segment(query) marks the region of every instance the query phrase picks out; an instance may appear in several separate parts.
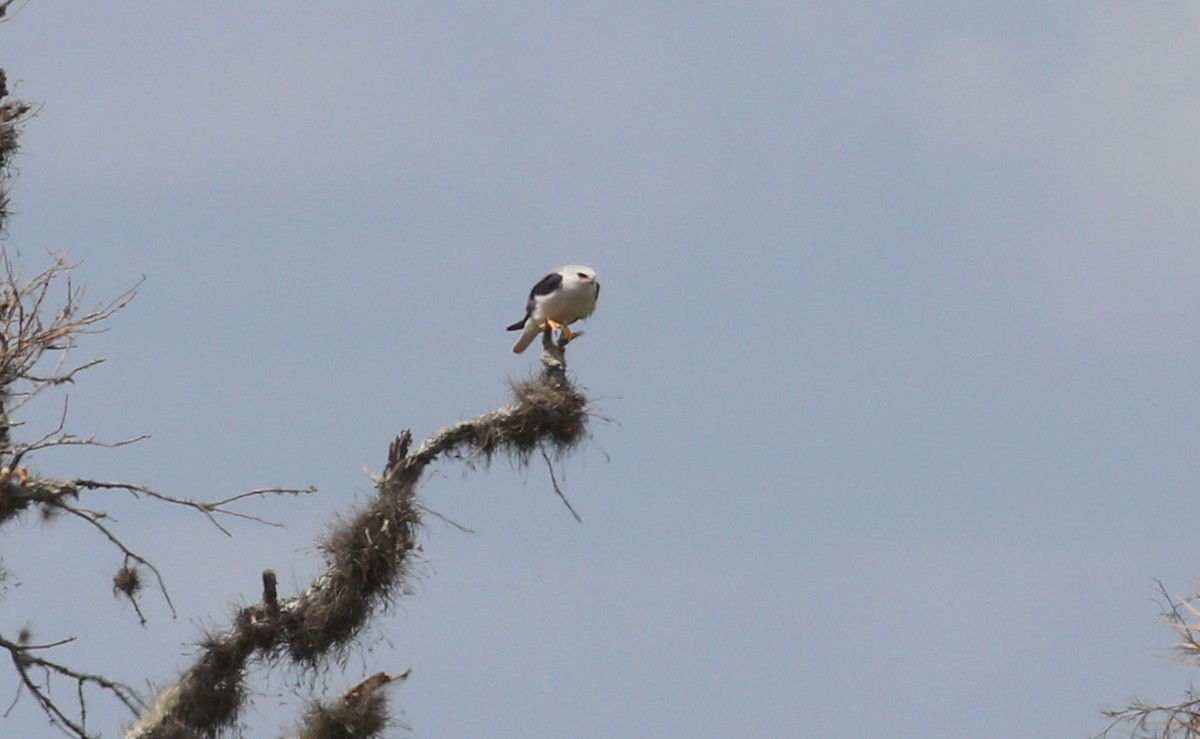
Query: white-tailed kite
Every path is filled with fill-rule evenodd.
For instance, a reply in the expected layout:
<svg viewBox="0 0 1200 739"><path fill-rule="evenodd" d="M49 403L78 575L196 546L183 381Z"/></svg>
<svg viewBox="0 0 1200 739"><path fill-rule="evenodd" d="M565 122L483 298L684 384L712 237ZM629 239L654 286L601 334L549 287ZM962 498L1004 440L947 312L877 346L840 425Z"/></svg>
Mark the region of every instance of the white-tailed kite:
<svg viewBox="0 0 1200 739"><path fill-rule="evenodd" d="M591 315L595 308L600 289L594 269L581 265L567 265L549 273L536 284L531 291L526 306L526 317L510 326L506 330L523 332L513 348L514 353L522 353L537 336L547 328L561 330L561 343L565 345L573 337L568 325Z"/></svg>

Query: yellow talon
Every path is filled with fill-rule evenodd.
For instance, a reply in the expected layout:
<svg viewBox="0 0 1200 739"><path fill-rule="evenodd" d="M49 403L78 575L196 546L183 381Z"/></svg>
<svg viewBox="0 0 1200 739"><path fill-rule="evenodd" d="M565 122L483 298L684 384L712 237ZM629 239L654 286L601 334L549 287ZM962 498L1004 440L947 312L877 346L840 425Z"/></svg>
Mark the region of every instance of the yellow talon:
<svg viewBox="0 0 1200 739"><path fill-rule="evenodd" d="M553 331L555 330L559 331L558 347L564 347L575 338L582 335L582 332L574 332L566 325L558 322L552 319L546 319L544 325L545 329Z"/></svg>

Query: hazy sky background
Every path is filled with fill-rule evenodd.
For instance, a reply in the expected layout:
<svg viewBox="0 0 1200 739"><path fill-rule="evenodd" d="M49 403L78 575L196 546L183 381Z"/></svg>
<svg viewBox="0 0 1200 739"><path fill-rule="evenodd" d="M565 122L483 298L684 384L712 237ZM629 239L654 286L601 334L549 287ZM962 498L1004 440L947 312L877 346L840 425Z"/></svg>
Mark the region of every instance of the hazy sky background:
<svg viewBox="0 0 1200 739"><path fill-rule="evenodd" d="M284 531L235 522L231 540L188 512L96 494L86 503L114 514L128 543L162 567L180 616L147 592L148 629L109 590L119 555L70 521L5 528L2 556L23 582L2 601L0 634L31 622L38 640L80 637L56 657L138 684L174 678L204 626L226 624L233 603L258 599L260 570L273 567L291 595L320 567L313 539L368 491L393 435L407 426L418 435L506 403L505 379L531 370L504 330L543 271L569 261L594 265L604 287L600 308L568 358L599 412L592 443L559 471L584 523L578 526L554 496L545 468L468 473L448 463L423 486L426 504L478 532L469 536L431 520L416 592L377 625L370 647L321 684L336 693L374 670L414 671L392 696L417 737L1089 736L1105 726L1097 711L1132 696L1174 702L1196 673L1168 662L1171 634L1155 624L1153 577L1183 596L1200 573L1196 547L1200 274L1200 6L1193 2L825 3L73 3L33 0L0 26L0 62L18 96L44 106L26 129L6 247L30 273L64 250L97 303L146 278L137 300L77 356L109 358L71 389L71 430L113 439L149 432L153 439L115 452L53 451L32 460L38 474L134 480L177 495L212 499L263 485L317 485L319 494L246 507L287 525ZM247 721L256 737L285 734L297 713L294 676L266 684ZM52 735L28 696L0 724L4 736ZM50 398L27 415L29 437L52 427L62 400ZM92 724L114 736L122 714L93 705Z"/></svg>

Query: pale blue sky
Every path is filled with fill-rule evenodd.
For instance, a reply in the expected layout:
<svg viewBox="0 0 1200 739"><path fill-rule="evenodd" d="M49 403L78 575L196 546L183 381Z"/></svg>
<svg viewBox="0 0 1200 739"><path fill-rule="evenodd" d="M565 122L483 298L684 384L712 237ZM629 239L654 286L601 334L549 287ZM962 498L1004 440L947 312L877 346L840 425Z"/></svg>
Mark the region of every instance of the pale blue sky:
<svg viewBox="0 0 1200 739"><path fill-rule="evenodd" d="M424 485L425 502L478 533L430 524L417 593L379 622L372 648L327 682L336 691L374 670L414 671L393 697L418 737L1087 736L1104 727L1097 710L1131 696L1173 701L1194 675L1166 660L1170 634L1154 624L1152 577L1183 595L1200 570L1191 550L1199 468L1196 320L1199 298L1200 7L1192 3L604 3L357 3L70 4L33 0L0 27L0 60L19 96L44 105L26 132L7 245L37 270L47 250L66 250L97 302L147 277L138 300L80 352L109 358L71 390L71 428L113 439L148 432L153 439L116 453L50 452L33 461L38 472L136 480L175 494L212 499L260 485L318 485L319 495L251 507L287 530L235 524L232 540L177 510L105 501L132 545L161 564L181 613L177 621L148 593L146 630L108 591L117 556L69 522L5 530L3 557L25 582L5 599L0 629L8 634L29 619L40 638L81 637L61 656L132 682L172 678L202 625L225 624L230 603L256 598L260 570L274 567L289 594L317 569L313 537L371 487L361 468L380 468L391 436L408 426L417 434L505 403L504 380L533 366L508 350L526 291L544 270L570 261L594 265L605 288L598 311L569 358L601 415L591 444L561 470L582 526L557 502L544 469L466 474L448 463ZM296 715L287 681L271 683L247 720L257 736L281 734ZM15 736L49 732L27 698L0 727ZM30 434L59 411L50 401L30 416Z"/></svg>

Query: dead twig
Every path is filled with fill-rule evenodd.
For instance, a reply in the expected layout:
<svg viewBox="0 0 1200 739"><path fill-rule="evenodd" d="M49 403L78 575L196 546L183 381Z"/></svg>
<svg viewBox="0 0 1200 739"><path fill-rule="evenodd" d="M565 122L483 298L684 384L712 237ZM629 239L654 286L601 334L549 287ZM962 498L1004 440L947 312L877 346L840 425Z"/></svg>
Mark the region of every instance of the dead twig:
<svg viewBox="0 0 1200 739"><path fill-rule="evenodd" d="M1120 735L1136 739L1200 739L1200 692L1189 686L1180 702L1172 704L1154 704L1134 698L1123 708L1103 711L1102 715L1112 721L1098 737L1103 738ZM1200 609L1195 604L1200 601L1200 592L1179 601L1172 597L1162 582L1154 580L1159 597L1160 615L1159 620L1179 636L1180 641L1173 645L1177 659L1200 666L1200 619Z"/></svg>
<svg viewBox="0 0 1200 739"><path fill-rule="evenodd" d="M33 697L52 725L68 735L83 739L92 739L93 735L87 731L87 703L84 690L89 685L106 692L114 697L129 709L134 717L146 708L144 702L130 686L109 679L99 674L79 671L33 653L59 647L75 641L75 637L70 637L46 644L29 644L19 640L15 642L0 636L0 647L8 650L10 658L19 679L16 695L3 716L9 715L19 699L22 692L26 692ZM51 696L51 680L55 675L75 682L78 720L68 715ZM34 674L35 670L41 671L41 680L37 679Z"/></svg>
<svg viewBox="0 0 1200 739"><path fill-rule="evenodd" d="M80 488L93 490L106 489L127 491L136 497L143 495L167 503L191 508L204 514L215 527L228 536L232 536L231 532L222 525L217 518L217 514L251 521L275 527L282 527L282 524L228 508L229 504L252 497L264 497L270 495L299 495L316 493L317 489L312 486L300 488L273 487L256 489L237 494L217 501L200 501L163 494L145 486L131 483L79 479L72 482Z"/></svg>
<svg viewBox="0 0 1200 739"><path fill-rule="evenodd" d="M583 522L581 518L563 492L560 487L553 467L553 463L548 454L544 448L539 447L539 450L546 464L554 491L574 517L578 524Z"/></svg>
<svg viewBox="0 0 1200 739"><path fill-rule="evenodd" d="M163 577L157 567L147 559L133 551L105 525L101 522L106 516L102 513L88 512L71 505L64 504L59 507L67 513L87 523L96 529L105 538L124 555L126 562L132 561L147 569L153 574L165 601L171 612L172 617L176 617L177 613ZM146 623L143 617L142 624Z"/></svg>

